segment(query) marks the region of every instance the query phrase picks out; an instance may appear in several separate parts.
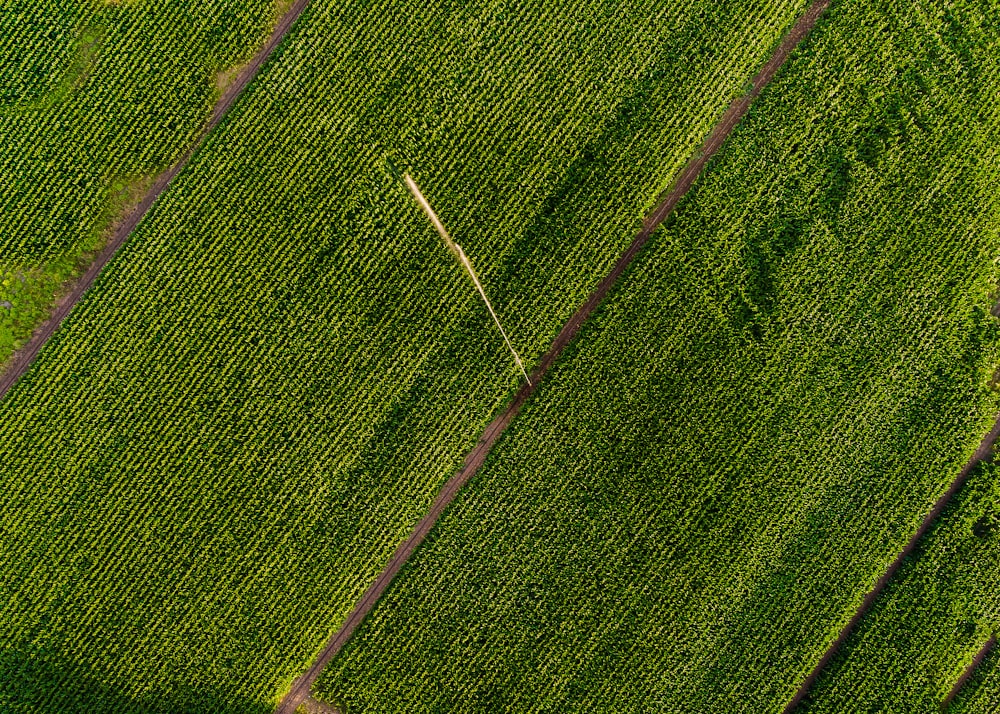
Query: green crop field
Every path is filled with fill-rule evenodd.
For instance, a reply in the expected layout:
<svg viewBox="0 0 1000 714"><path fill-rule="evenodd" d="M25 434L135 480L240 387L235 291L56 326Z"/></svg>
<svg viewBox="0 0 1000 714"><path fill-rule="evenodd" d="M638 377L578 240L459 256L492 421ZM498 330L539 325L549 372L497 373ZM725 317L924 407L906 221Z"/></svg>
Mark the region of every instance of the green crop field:
<svg viewBox="0 0 1000 714"><path fill-rule="evenodd" d="M783 707L989 430L999 402L992 382L1000 334L991 310L996 299L1000 242L1000 34L996 3L882 0L836 1L679 207L518 419L318 684L318 694L347 712L615 711L778 712Z"/></svg>
<svg viewBox="0 0 1000 714"><path fill-rule="evenodd" d="M852 711L935 712L988 638L1000 632L1000 470L993 466L975 474L913 556L902 568L883 598L876 603L830 667L826 669L800 712L814 714ZM999 652L992 651L975 681L965 685L947 711L955 713L989 713L998 711L1000 688L996 668Z"/></svg>
<svg viewBox="0 0 1000 714"><path fill-rule="evenodd" d="M101 247L112 221L141 194L153 175L178 158L206 121L225 71L249 58L277 17L273 0L189 0L104 2L100 0L1 0L0 5L0 197L0 366L43 318L65 281L78 273L91 253Z"/></svg>
<svg viewBox="0 0 1000 714"><path fill-rule="evenodd" d="M654 4L587 1L531 4L314 1L292 33L24 376L0 404L0 708L12 712L267 712L341 621L517 384L520 375L475 290L388 165L411 172L475 265L518 351L531 365L632 238L643 216L805 7L799 0L746 1L728 6L693 0Z"/></svg>
<svg viewBox="0 0 1000 714"><path fill-rule="evenodd" d="M207 123L222 92L292 6L291 0L0 0L0 371L159 173L208 136L17 383L0 400L0 714L261 714L270 713L340 628L397 551L474 447L489 454L320 678L298 685L345 714L405 712L782 712L992 428L1000 398L1000 0L833 0L811 34L790 33L807 0L462 0L314 0L217 126ZM795 714L938 711L986 641L1000 632L1000 467L982 463L824 666ZM708 166L591 316L579 312L661 201L707 160ZM947 711L992 714L1000 708L1000 648L978 665ZM805 36L717 153L704 142L734 100L760 88L753 76ZM583 329L540 381L523 391L521 368L547 367L554 336L584 314ZM524 405L492 448L483 429L512 402Z"/></svg>

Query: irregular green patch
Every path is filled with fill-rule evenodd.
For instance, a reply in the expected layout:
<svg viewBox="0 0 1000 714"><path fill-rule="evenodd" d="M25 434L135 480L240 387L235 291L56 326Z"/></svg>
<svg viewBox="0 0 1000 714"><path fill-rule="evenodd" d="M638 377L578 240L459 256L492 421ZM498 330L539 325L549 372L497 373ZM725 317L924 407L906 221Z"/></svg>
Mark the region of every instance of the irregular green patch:
<svg viewBox="0 0 1000 714"><path fill-rule="evenodd" d="M141 177L129 180L117 180L111 185L103 213L91 234L70 253L56 257L38 266L27 263L0 264L0 361L23 345L34 329L46 319L52 306L72 285L72 281L84 271L96 252L104 245L117 220L126 215L136 206L152 183L152 177Z"/></svg>
<svg viewBox="0 0 1000 714"><path fill-rule="evenodd" d="M274 0L230 0L208 3L138 1L111 5L83 0L8 1L0 15L0 171L0 274L15 276L17 284L4 289L0 302L13 306L0 311L0 366L46 316L68 281L79 275L91 254L102 246L107 226L119 217L123 204L118 196L130 177L155 175L183 154L207 118L218 93L212 78L219 69L247 60L271 26Z"/></svg>

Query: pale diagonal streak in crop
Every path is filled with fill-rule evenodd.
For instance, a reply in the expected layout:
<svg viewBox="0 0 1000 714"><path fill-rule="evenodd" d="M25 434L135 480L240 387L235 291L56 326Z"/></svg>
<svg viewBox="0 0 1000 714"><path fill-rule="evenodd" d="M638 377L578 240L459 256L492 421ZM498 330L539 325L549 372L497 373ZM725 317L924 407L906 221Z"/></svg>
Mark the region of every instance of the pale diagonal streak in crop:
<svg viewBox="0 0 1000 714"><path fill-rule="evenodd" d="M413 196L432 223L450 250L454 253L466 270L487 307L526 381L531 384L530 380L522 361L512 344L488 298L486 293L470 261L459 244L452 239L450 235L413 178L408 174L404 176L404 180Z"/></svg>

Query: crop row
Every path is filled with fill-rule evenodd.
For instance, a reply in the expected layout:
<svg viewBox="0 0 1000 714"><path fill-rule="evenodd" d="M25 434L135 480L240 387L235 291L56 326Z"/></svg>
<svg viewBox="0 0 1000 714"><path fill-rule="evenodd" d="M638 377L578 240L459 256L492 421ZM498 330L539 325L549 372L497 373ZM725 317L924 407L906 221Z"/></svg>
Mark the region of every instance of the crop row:
<svg viewBox="0 0 1000 714"><path fill-rule="evenodd" d="M254 711L272 702L335 629L518 380L518 373L480 300L411 197L386 171L386 158L413 173L444 222L472 259L519 352L533 360L632 237L643 213L801 9L801 2L744 2L729 8L688 0L657 4L559 0L513 8L480 1L457 6L402 0L333 3L316 0L270 63L164 196L0 408L0 640L12 654L0 662L14 702L30 702L39 688L59 693L49 706L87 699L89 712L120 711L123 699L164 711Z"/></svg>
<svg viewBox="0 0 1000 714"><path fill-rule="evenodd" d="M847 0L836 3L762 96L690 195L681 203L496 448L320 682L317 694L350 712L608 711L779 712L989 429L999 400L989 383L1000 353L1000 326L990 314L1000 252L1000 207L997 200L998 28L978 2Z"/></svg>
<svg viewBox="0 0 1000 714"><path fill-rule="evenodd" d="M145 179L178 158L206 121L216 94L215 73L249 57L271 24L274 0L100 2L93 0L14 1L6 3L0 16L0 231L0 305L0 364L42 319L63 282L75 274L84 255L100 246L110 222L141 192Z"/></svg>

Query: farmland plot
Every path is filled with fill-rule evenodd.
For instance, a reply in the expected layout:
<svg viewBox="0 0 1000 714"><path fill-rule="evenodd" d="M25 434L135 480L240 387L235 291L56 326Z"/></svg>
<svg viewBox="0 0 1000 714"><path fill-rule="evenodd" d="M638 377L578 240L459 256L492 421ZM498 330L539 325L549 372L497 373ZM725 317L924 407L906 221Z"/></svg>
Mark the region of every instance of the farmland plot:
<svg viewBox="0 0 1000 714"><path fill-rule="evenodd" d="M1000 469L989 466L974 475L921 544L916 554L907 561L817 682L799 712L887 711L934 712L941 706L964 671L991 636L1000 632L1000 515ZM948 712L995 712L997 689L995 673L995 651L984 660L981 672L963 686Z"/></svg>
<svg viewBox="0 0 1000 714"><path fill-rule="evenodd" d="M98 0L8 0L0 6L0 190L0 367L45 315L66 280L79 273L88 256L102 246L111 224L128 205L137 201L153 175L177 159L206 121L219 90L217 74L249 58L275 19L274 0L169 1L105 2Z"/></svg>
<svg viewBox="0 0 1000 714"><path fill-rule="evenodd" d="M455 711L779 711L988 431L998 402L990 383L1000 336L992 308L999 246L997 31L989 8L973 3L852 1L837 3L764 94L695 190L674 214L509 431L318 685L319 695L351 712Z"/></svg>
<svg viewBox="0 0 1000 714"><path fill-rule="evenodd" d="M284 46L160 202L25 376L0 404L0 651L0 702L13 711L265 711L336 627L521 377L477 293L403 185L386 170L388 159L411 173L473 262L512 341L529 366L626 245L648 207L803 8L800 2L746 2L725 9L709 2L634 3L564 2L518 7L489 1L447 8L397 0L377 4L314 2Z"/></svg>

